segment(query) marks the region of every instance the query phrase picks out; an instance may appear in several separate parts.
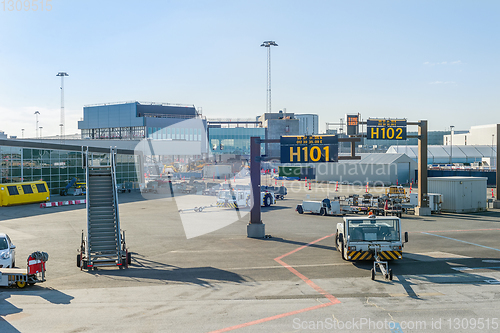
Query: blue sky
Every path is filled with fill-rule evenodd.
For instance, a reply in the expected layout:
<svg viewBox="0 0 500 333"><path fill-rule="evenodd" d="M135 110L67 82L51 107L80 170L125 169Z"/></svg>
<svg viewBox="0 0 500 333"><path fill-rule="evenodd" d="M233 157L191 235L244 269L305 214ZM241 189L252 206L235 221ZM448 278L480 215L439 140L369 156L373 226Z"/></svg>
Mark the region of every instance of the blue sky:
<svg viewBox="0 0 500 333"><path fill-rule="evenodd" d="M270 1L95 1L51 1L52 10L9 11L7 0L5 10L0 3L0 129L11 135L21 136L21 128L25 128L25 137L35 135L35 110L40 110L39 126L43 126L43 135L59 134L60 79L55 76L61 70L70 74L65 80L66 134L75 133L85 104L135 100L196 105L209 118L250 118L266 111L267 53L261 42L274 39L280 46L272 48L272 104L274 113L286 107L287 112L319 114L321 128L327 122L336 122L347 113L361 113L362 117L403 117L411 120L428 119L430 130L445 130L452 124L457 129L467 129L472 125L500 123L500 22L500 1Z"/></svg>

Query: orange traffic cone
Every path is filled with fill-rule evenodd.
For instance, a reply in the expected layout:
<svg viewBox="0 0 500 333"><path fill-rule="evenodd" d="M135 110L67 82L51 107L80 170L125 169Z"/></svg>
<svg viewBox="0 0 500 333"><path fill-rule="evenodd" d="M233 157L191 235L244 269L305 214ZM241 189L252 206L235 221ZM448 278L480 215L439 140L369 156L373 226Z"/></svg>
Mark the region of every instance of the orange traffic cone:
<svg viewBox="0 0 500 333"><path fill-rule="evenodd" d="M311 182L309 180L309 190L311 190Z"/></svg>
<svg viewBox="0 0 500 333"><path fill-rule="evenodd" d="M335 192L338 192L338 182L337 180Z"/></svg>
<svg viewBox="0 0 500 333"><path fill-rule="evenodd" d="M368 190L368 184L367 182L366 187L365 193L369 193Z"/></svg>
<svg viewBox="0 0 500 333"><path fill-rule="evenodd" d="M491 191L492 191L492 198L494 199L495 198L494 193L493 187Z"/></svg>

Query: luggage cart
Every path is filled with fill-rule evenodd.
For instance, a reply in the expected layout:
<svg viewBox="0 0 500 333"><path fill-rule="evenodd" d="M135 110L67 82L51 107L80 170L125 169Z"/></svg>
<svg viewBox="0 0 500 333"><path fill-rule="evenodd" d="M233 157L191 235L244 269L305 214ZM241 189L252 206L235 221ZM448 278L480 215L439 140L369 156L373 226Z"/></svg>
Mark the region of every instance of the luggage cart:
<svg viewBox="0 0 500 333"><path fill-rule="evenodd" d="M27 285L32 285L46 281L45 276L45 270L46 272L45 264L48 259L48 253L37 251L30 255L27 260L27 269L17 268L0 268L0 286L16 286L19 288L23 288Z"/></svg>

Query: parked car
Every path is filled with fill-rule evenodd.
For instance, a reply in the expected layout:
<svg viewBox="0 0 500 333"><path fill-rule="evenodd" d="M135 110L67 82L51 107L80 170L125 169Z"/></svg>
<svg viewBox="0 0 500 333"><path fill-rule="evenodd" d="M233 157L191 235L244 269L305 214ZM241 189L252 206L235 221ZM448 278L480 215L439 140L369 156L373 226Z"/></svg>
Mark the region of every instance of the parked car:
<svg viewBox="0 0 500 333"><path fill-rule="evenodd" d="M1 233L0 234L0 268L11 268L15 267L15 250L16 246L12 243L8 235Z"/></svg>

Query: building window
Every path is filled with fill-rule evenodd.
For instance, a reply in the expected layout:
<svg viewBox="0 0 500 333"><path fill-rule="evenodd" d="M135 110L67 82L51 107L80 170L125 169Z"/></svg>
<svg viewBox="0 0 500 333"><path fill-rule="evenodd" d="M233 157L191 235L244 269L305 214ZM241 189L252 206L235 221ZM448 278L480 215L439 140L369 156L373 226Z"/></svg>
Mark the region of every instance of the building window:
<svg viewBox="0 0 500 333"><path fill-rule="evenodd" d="M166 129L167 133L167 139L172 139L171 134L171 128L168 128Z"/></svg>

